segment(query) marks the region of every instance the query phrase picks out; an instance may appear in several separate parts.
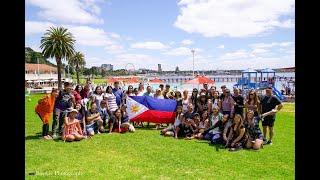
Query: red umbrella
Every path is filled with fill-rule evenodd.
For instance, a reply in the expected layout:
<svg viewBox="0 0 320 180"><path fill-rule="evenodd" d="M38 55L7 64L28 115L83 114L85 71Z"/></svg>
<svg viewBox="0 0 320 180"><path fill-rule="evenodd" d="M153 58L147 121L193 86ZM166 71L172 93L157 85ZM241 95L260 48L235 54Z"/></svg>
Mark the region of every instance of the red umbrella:
<svg viewBox="0 0 320 180"><path fill-rule="evenodd" d="M189 84L202 84L206 83L210 84L214 84L215 82L209 78L208 78L204 76L198 75L197 77L193 79L186 82L184 83Z"/></svg>
<svg viewBox="0 0 320 180"><path fill-rule="evenodd" d="M150 83L162 83L164 82L160 79L157 78L150 80Z"/></svg>

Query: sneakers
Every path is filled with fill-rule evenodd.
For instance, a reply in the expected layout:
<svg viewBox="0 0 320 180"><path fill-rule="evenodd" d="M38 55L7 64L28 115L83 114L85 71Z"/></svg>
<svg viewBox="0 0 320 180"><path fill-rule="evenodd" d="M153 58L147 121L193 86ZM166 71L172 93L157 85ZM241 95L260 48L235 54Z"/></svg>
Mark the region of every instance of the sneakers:
<svg viewBox="0 0 320 180"><path fill-rule="evenodd" d="M243 149L240 147L236 148L231 148L228 150L233 152L236 151Z"/></svg>
<svg viewBox="0 0 320 180"><path fill-rule="evenodd" d="M272 145L272 141L270 139L269 142L268 140L266 144Z"/></svg>
<svg viewBox="0 0 320 180"><path fill-rule="evenodd" d="M263 141L263 145L266 145L268 141L268 140L264 138Z"/></svg>
<svg viewBox="0 0 320 180"><path fill-rule="evenodd" d="M52 138L55 139L59 139L61 137L57 134L53 134Z"/></svg>

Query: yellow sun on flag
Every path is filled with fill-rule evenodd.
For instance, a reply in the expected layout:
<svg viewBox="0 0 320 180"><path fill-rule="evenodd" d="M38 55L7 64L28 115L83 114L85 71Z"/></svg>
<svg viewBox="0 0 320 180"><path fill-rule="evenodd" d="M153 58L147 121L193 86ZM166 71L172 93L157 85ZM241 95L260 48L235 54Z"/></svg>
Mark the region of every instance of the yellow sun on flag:
<svg viewBox="0 0 320 180"><path fill-rule="evenodd" d="M139 111L139 107L135 105L134 105L131 107L131 111L135 113L137 113Z"/></svg>

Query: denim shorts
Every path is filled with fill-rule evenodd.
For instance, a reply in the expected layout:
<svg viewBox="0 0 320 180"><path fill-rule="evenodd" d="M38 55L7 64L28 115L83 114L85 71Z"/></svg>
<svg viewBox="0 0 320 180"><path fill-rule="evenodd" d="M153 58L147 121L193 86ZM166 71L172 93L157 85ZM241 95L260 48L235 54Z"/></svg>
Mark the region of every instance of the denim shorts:
<svg viewBox="0 0 320 180"><path fill-rule="evenodd" d="M86 129L87 133L91 133L94 132L96 123L92 123L88 125L86 125Z"/></svg>

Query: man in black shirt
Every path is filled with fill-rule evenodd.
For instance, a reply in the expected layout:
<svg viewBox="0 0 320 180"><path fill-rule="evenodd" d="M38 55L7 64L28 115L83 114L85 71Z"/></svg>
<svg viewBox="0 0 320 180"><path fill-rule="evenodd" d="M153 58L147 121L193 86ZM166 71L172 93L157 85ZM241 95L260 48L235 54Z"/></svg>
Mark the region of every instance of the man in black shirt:
<svg viewBox="0 0 320 180"><path fill-rule="evenodd" d="M276 96L272 95L272 88L270 87L266 89L266 95L262 98L261 103L261 109L262 113L261 117L263 118L262 123L263 128L264 144L272 144L272 140L274 132L273 128L276 116L275 117L276 113L284 106L281 103L281 102ZM267 129L269 129L269 141L267 141L266 136Z"/></svg>
<svg viewBox="0 0 320 180"><path fill-rule="evenodd" d="M244 117L243 114L244 100L243 96L239 94L239 90L238 88L234 88L234 95L231 97L234 99L235 103L234 110L234 114L239 114L243 117Z"/></svg>

